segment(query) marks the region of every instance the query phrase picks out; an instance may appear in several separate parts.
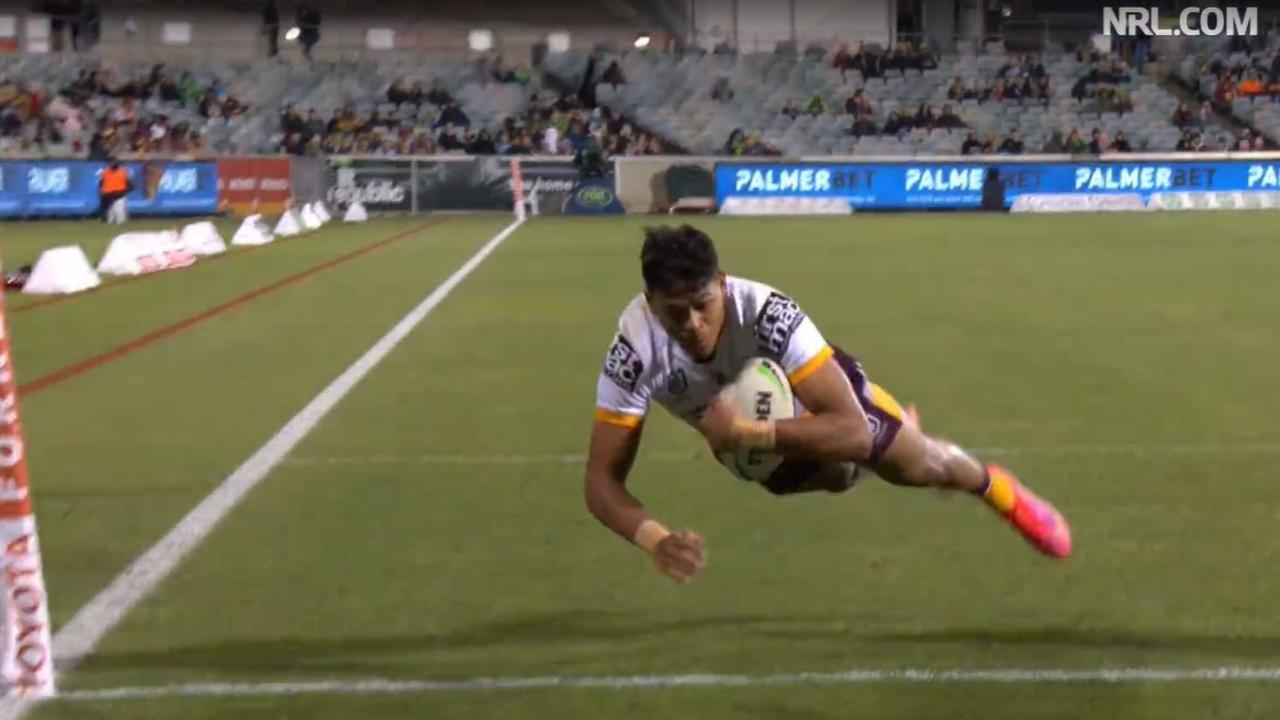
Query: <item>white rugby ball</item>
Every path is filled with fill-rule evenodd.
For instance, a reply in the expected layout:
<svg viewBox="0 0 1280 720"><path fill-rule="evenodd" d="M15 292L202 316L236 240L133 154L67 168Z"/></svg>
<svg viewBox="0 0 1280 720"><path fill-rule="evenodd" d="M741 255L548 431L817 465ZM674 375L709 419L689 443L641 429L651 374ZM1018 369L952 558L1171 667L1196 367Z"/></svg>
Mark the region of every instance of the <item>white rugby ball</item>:
<svg viewBox="0 0 1280 720"><path fill-rule="evenodd" d="M795 411L792 389L784 371L776 362L761 356L748 361L733 382L722 389L720 397L729 403L741 417L759 420L792 419ZM717 459L736 476L745 481L758 482L765 481L784 459L779 455L759 450L744 450L721 453Z"/></svg>

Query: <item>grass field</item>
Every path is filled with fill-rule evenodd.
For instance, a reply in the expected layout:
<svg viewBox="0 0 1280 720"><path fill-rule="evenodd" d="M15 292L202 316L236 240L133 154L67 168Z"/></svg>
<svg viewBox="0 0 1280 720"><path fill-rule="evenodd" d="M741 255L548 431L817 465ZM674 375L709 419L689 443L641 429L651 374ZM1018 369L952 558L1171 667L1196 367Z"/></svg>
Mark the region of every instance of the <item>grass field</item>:
<svg viewBox="0 0 1280 720"><path fill-rule="evenodd" d="M632 486L666 524L699 530L711 549L707 575L688 588L671 585L585 513L580 469L599 366L621 308L638 289L639 230L652 219L535 219L518 230L381 363L82 665L60 679L70 697L39 706L33 718L789 718L1273 718L1280 715L1280 487L1276 486L1280 249L1271 233L1272 213L1056 217L860 216L850 219L697 219L718 241L725 269L787 289L831 339L859 355L874 379L921 407L925 426L1010 466L1071 518L1078 551L1066 564L1043 560L977 502L868 482L846 495L776 499L730 478L686 429L660 414L649 423ZM424 217L340 227L36 308L11 297L10 320L19 383L30 383L374 243L392 240L25 395L22 406L55 626L76 612L508 221L505 217ZM1272 668L1272 680L1001 682L972 674L982 670L1191 670L1224 667ZM46 245L80 242L96 261L110 232L94 223L0 225L7 268L30 260ZM237 695L102 699L95 689L157 689L186 683L251 683ZM960 672L967 682L781 678L772 675L910 669ZM575 687L586 678L746 675L690 687ZM474 679L540 677L569 686L488 688ZM370 679L458 685L363 686Z"/></svg>

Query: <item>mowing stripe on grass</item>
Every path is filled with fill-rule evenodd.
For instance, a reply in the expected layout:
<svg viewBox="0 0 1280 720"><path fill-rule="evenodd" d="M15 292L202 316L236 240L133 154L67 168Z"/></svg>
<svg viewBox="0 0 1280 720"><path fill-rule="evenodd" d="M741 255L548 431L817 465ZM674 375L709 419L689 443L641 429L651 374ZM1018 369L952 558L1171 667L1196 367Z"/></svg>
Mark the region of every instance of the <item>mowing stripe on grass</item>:
<svg viewBox="0 0 1280 720"><path fill-rule="evenodd" d="M18 389L20 397L27 397L105 364L121 358L161 340L188 330L204 322L289 286L387 246L429 227L442 223L444 219L433 219L426 222L285 277L182 320L149 332L111 349L80 361L54 372L20 385Z"/></svg>
<svg viewBox="0 0 1280 720"><path fill-rule="evenodd" d="M54 657L60 672L68 672L93 651L103 637L160 584L209 534L216 526L352 389L388 355L466 278L504 241L522 224L524 220L516 220L483 245L473 256L428 295L293 417L272 437L219 485L154 545L136 559L56 633L53 643ZM0 720L19 720L32 705L20 700L0 701Z"/></svg>
<svg viewBox="0 0 1280 720"><path fill-rule="evenodd" d="M1257 454L1262 455L1280 453L1280 443L1243 443L1208 445L1115 445L1097 444L989 447L972 447L966 449L979 456L1008 457L1038 455L1178 455L1236 456ZM577 464L585 462L586 456L582 453L513 454L501 452L484 454L409 454L385 453L332 456L295 456L285 462L290 465L324 466L329 465L423 464L428 465L514 465L537 464ZM653 462L696 461L706 456L697 452L654 452L641 456L639 460Z"/></svg>
<svg viewBox="0 0 1280 720"><path fill-rule="evenodd" d="M1130 667L1087 669L1037 668L963 669L855 669L838 672L809 672L763 675L686 674L680 675L484 677L452 680L397 680L381 679L254 683L193 683L146 687L126 687L65 692L59 696L60 700L79 702L186 697L240 697L367 694L386 695L512 691L543 689L595 689L638 690L675 688L910 684L1097 684L1223 682L1280 682L1280 667L1248 667L1224 666L1196 668L1160 668Z"/></svg>

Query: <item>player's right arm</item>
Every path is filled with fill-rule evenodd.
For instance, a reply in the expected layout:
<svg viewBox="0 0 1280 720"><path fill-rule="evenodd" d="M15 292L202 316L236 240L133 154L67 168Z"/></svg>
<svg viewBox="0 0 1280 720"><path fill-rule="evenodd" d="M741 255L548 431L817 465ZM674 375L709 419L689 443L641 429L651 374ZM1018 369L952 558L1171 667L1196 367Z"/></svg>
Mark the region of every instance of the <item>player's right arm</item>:
<svg viewBox="0 0 1280 720"><path fill-rule="evenodd" d="M648 553L661 572L681 582L688 582L702 569L704 562L700 539L691 532L672 533L651 517L645 507L626 487L626 481L638 449L648 402L645 362L641 350L620 331L610 349L597 384L597 404L588 452L585 475L585 499L588 509L601 523Z"/></svg>
<svg viewBox="0 0 1280 720"><path fill-rule="evenodd" d="M705 562L701 539L691 531L672 533L651 517L644 505L626 488L625 481L638 450L641 433L640 427L630 428L597 419L592 429L586 467L585 498L588 509L601 523L648 553L660 572L681 583L688 583L704 568Z"/></svg>

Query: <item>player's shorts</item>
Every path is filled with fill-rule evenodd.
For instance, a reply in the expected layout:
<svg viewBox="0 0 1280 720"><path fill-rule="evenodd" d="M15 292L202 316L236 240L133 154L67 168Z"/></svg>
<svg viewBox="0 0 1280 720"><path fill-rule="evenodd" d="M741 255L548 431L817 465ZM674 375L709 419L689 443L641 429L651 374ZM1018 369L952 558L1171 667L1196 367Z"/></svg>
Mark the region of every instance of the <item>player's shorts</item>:
<svg viewBox="0 0 1280 720"><path fill-rule="evenodd" d="M859 362L852 356L833 345L833 358L849 379L870 426L873 442L867 464L875 466L893 442L902 426L905 412L893 396L879 386L869 380ZM783 495L820 489L839 491L851 486L857 474L856 467L850 467L847 473L847 483L844 487L813 484L820 464L812 461L796 459L786 459L763 484L773 494Z"/></svg>

